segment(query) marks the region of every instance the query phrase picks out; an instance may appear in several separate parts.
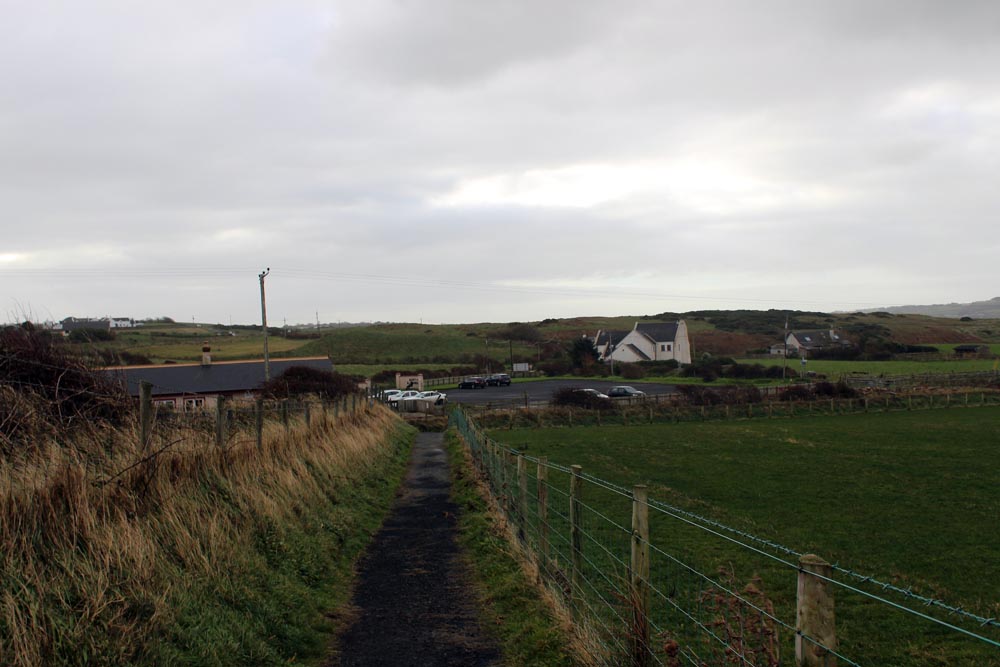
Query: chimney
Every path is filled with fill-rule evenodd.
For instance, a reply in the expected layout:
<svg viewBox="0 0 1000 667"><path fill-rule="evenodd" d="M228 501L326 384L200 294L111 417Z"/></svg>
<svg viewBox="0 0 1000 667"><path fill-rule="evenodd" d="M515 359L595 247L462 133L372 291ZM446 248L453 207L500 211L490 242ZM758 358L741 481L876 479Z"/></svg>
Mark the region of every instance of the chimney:
<svg viewBox="0 0 1000 667"><path fill-rule="evenodd" d="M211 365L211 357L210 353L211 349L209 345L203 343L202 351L202 355L201 364L204 368Z"/></svg>

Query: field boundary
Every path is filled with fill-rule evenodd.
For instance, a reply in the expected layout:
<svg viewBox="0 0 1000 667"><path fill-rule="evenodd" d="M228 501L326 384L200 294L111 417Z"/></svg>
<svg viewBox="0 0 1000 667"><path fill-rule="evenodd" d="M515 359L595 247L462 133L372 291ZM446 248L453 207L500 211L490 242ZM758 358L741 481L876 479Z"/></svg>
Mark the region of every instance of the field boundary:
<svg viewBox="0 0 1000 667"><path fill-rule="evenodd" d="M906 621L955 642L973 643L973 650L991 651L1000 648L1000 622L892 583L892 577L876 577L755 535L649 497L644 485L629 489L585 473L579 465L567 467L524 454L485 435L479 425L462 409L453 411L450 423L462 436L493 499L515 529L517 544L535 560L542 579L562 600L583 635L594 638L594 656L599 663L611 665L699 665L707 664L778 665L794 644L797 665L858 665L867 658L842 647L838 631L851 634L849 647L864 646L869 622L840 631L835 622L834 597L844 598L839 604L858 605L874 625L887 615L902 615ZM721 545L744 551L781 570L798 591L794 609L776 609L757 587L739 584L725 572L705 572L685 561L683 553L650 529L651 515L657 527L674 534L681 528L705 533Z"/></svg>
<svg viewBox="0 0 1000 667"><path fill-rule="evenodd" d="M918 392L903 394L889 393L868 395L857 398L838 398L790 401L763 400L759 402L725 403L710 405L692 405L681 394L663 394L632 402L616 401L615 410L606 410L551 406L547 403L531 402L527 408L519 403L504 406L467 404L462 407L489 428L535 427L534 428L614 425L631 426L642 424L788 418L808 416L823 416L987 407L1000 405L1000 392L993 390L977 390L942 393Z"/></svg>

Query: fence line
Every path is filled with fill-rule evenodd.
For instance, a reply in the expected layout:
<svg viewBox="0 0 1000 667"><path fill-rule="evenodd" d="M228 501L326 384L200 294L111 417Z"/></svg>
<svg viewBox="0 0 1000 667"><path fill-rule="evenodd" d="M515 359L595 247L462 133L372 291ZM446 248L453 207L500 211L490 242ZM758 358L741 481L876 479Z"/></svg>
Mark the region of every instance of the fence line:
<svg viewBox="0 0 1000 667"><path fill-rule="evenodd" d="M785 418L789 417L899 412L954 408L969 408L1000 405L1000 392L989 390L936 394L891 394L845 399L822 399L799 401L764 401L753 403L723 403L712 405L690 405L677 394L664 394L664 400L638 401L630 404L618 403L615 410L602 410L567 407L550 407L546 409L525 410L519 405L500 407L463 404L463 409L477 417L483 425L498 428L619 424L625 426L647 423ZM532 407L543 408L541 403L532 403Z"/></svg>
<svg viewBox="0 0 1000 667"><path fill-rule="evenodd" d="M772 667L790 662L780 656L794 651L796 665L908 664L906 650L899 648L906 633L945 633L950 646L959 636L968 641L970 654L983 657L976 664L1000 665L1000 622L884 581L652 498L641 485L630 489L588 474L578 466L564 466L518 451L489 438L465 410L455 409L449 421L463 437L488 488L515 531L517 541L537 566L541 577L566 606L599 662L610 665L747 665ZM699 562L693 548L701 538L727 567L712 573L709 564ZM741 585L737 568L755 573L749 584ZM839 598L837 614L845 619L840 628L834 621L833 595ZM775 589L773 602L766 592Z"/></svg>

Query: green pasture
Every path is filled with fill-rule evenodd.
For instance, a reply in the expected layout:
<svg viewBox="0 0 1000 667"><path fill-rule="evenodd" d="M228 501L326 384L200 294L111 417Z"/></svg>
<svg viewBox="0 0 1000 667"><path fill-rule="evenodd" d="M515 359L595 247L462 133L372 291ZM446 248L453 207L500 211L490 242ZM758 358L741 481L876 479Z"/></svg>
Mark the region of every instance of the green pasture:
<svg viewBox="0 0 1000 667"><path fill-rule="evenodd" d="M367 327L356 327L340 329L324 334L322 339L309 341L301 350L304 355L329 355L335 363L354 364L423 364L433 363L453 365L472 362L481 358L488 353L490 359L499 362L509 362L510 348L507 340L490 339L490 335L504 328L499 325L444 325L386 324ZM535 360L539 346L514 340L513 349L515 361Z"/></svg>
<svg viewBox="0 0 1000 667"><path fill-rule="evenodd" d="M812 371L836 379L843 375L858 373L878 375L915 375L996 370L1000 365L996 359L960 359L944 361L852 361L808 360L803 366L798 359L788 359L788 367L797 371ZM763 365L774 365L770 360L744 359L736 359L739 364L748 364L768 362ZM779 357L777 364L781 362Z"/></svg>
<svg viewBox="0 0 1000 667"><path fill-rule="evenodd" d="M569 428L494 430L489 434L505 444L562 465L581 464L584 472L629 488L636 483L648 484L651 497L805 553L809 553L987 617L1000 617L1000 477L1000 408L989 407L921 412L742 421ZM854 593L838 591L838 633L844 654L866 664L903 665L1000 665L998 649L874 603ZM794 619L795 570L655 511L651 519L652 543L709 576L730 568L740 588L755 577L781 617ZM627 549L627 535L610 527L607 519L630 525L630 503L621 497L588 483L584 487L585 500L595 511L585 525L598 542ZM694 599L703 583L683 569L669 563L654 568L653 582L683 597L688 586ZM1000 641L1000 632L972 624L971 629ZM553 485L569 487L567 475L551 475ZM925 612L919 602L907 603ZM600 549L590 557L600 561ZM794 563L796 557L778 554Z"/></svg>

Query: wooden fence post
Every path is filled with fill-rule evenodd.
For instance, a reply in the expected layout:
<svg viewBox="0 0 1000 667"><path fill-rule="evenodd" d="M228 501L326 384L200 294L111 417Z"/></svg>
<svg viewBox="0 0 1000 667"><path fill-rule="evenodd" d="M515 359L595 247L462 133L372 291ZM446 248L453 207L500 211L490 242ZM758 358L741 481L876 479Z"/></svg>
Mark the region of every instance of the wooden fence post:
<svg viewBox="0 0 1000 667"><path fill-rule="evenodd" d="M221 448L225 446L227 435L227 422L226 397L219 395L216 400L216 446Z"/></svg>
<svg viewBox="0 0 1000 667"><path fill-rule="evenodd" d="M795 642L796 666L801 667L837 667L837 657L830 651L836 651L836 640L833 591L829 582L816 576L828 577L832 576L832 567L820 557L807 553L800 558L799 563L797 590L797 622Z"/></svg>
<svg viewBox="0 0 1000 667"><path fill-rule="evenodd" d="M636 485L633 489L633 505L630 570L631 577L631 604L633 612L632 641L633 666L642 667L648 665L651 654L650 649L650 586L649 582L650 572L649 543L648 494L646 485Z"/></svg>
<svg viewBox="0 0 1000 667"><path fill-rule="evenodd" d="M281 419L283 424L287 433L290 427L289 418L288 403L288 399L282 399L280 406Z"/></svg>
<svg viewBox="0 0 1000 667"><path fill-rule="evenodd" d="M150 443L152 424L153 409L152 396L152 383L145 381L140 381L140 448L143 452L150 447Z"/></svg>
<svg viewBox="0 0 1000 667"><path fill-rule="evenodd" d="M581 596L582 560L582 535L581 518L582 474L582 467L578 465L572 465L570 483L570 515L571 559L572 563L571 574L571 596L574 601ZM577 609L573 603L573 610Z"/></svg>
<svg viewBox="0 0 1000 667"><path fill-rule="evenodd" d="M519 453L517 457L518 496L519 516L519 535L523 542L525 538L527 521L527 483L526 460L523 454Z"/></svg>
<svg viewBox="0 0 1000 667"><path fill-rule="evenodd" d="M307 428L311 427L311 410L309 401L304 401L304 420Z"/></svg>
<svg viewBox="0 0 1000 667"><path fill-rule="evenodd" d="M258 450L262 448L263 436L263 423L264 419L263 410L263 398L258 397L255 402L255 419L256 445Z"/></svg>
<svg viewBox="0 0 1000 667"><path fill-rule="evenodd" d="M547 508L548 492L547 484L548 478L548 461L547 457L539 457L537 465L537 486L538 508L539 536L539 548L543 558L543 564L547 564L549 553L549 535L548 512Z"/></svg>

